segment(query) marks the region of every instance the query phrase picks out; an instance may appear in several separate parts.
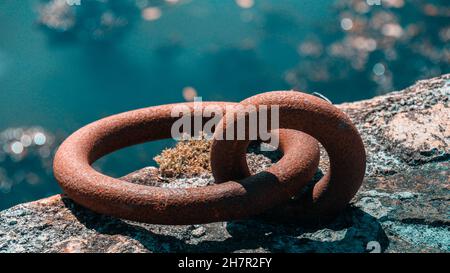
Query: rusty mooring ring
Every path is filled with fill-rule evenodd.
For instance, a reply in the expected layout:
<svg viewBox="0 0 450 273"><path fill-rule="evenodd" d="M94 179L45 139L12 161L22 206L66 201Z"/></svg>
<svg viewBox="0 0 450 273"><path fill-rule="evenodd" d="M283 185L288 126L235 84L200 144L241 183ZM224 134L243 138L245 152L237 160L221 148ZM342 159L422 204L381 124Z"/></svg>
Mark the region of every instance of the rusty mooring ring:
<svg viewBox="0 0 450 273"><path fill-rule="evenodd" d="M321 222L329 220L345 207L353 197L361 185L364 176L366 159L364 146L361 137L349 118L340 110L328 102L314 96L294 91L277 91L260 94L249 98L239 104L244 105L254 105L257 109L261 105L269 106L279 105L279 128L287 128L302 131L314 137L323 145L330 158L330 170L320 181L315 184L311 192L306 193L295 203L287 203L272 210L268 216L280 220L286 220L312 222ZM240 109L236 109L235 112L227 112L222 121L218 125L212 145L211 152L211 167L216 182L226 181L246 177L250 174L246 161L245 156L249 141L243 140L217 140L218 134L225 133L227 129L227 116L234 115L240 111L243 117L247 114ZM271 171L274 175L281 179L284 175L284 170L290 166L286 164L281 168L274 166ZM233 118L233 127L237 119ZM309 181L304 181L303 187Z"/></svg>
<svg viewBox="0 0 450 273"><path fill-rule="evenodd" d="M130 183L101 174L92 168L91 164L104 155L125 147L153 140L169 138L172 124L178 119L171 116L171 109L179 104L171 104L132 111L108 117L85 126L67 138L57 151L54 162L54 175L65 193L76 202L97 212L126 219L157 224L192 224L239 219L258 214L288 199L303 185L312 178L318 166L319 156L318 144L316 140L300 132L286 130L280 134L280 142L285 155L281 160L266 171L237 181L230 181L220 184L198 188L172 189L147 186ZM223 108L234 103L218 102L202 103L203 108L209 105L218 105ZM280 177L273 174L274 170L283 170L284 175ZM186 103L190 110L194 114L193 103ZM203 118L203 123L208 119Z"/></svg>

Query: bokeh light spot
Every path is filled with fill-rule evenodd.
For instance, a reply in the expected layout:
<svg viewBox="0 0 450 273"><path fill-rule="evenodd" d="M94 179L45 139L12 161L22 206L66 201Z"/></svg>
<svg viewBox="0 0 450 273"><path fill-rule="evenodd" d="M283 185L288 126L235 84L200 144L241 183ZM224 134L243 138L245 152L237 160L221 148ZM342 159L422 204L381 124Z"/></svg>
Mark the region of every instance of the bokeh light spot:
<svg viewBox="0 0 450 273"><path fill-rule="evenodd" d="M254 0L235 0L236 3L239 7L244 8L250 8L254 6Z"/></svg>
<svg viewBox="0 0 450 273"><path fill-rule="evenodd" d="M352 19L348 18L343 18L341 21L341 28L346 31L350 30L350 28L351 30L353 26L353 22Z"/></svg>
<svg viewBox="0 0 450 273"><path fill-rule="evenodd" d="M158 20L162 15L162 13L160 9L156 7L148 7L142 10L142 17L144 20L151 21Z"/></svg>
<svg viewBox="0 0 450 273"><path fill-rule="evenodd" d="M34 140L35 144L40 146L45 144L47 139L46 140L46 136L42 133L36 133L34 137Z"/></svg>
<svg viewBox="0 0 450 273"><path fill-rule="evenodd" d="M185 100L188 101L193 101L196 96L197 96L197 92L195 88L189 86L184 88L183 89L182 93Z"/></svg>
<svg viewBox="0 0 450 273"><path fill-rule="evenodd" d="M382 76L385 72L385 67L382 63L378 63L374 65L373 69L373 73L378 76Z"/></svg>
<svg viewBox="0 0 450 273"><path fill-rule="evenodd" d="M15 154L20 154L24 151L24 147L21 142L16 141L11 144L11 151Z"/></svg>

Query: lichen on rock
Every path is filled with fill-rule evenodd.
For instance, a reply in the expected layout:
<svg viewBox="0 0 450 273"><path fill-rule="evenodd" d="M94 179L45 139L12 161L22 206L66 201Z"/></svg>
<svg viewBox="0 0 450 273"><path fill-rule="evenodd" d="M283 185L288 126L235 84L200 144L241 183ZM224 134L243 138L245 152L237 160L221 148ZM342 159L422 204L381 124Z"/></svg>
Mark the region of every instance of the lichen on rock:
<svg viewBox="0 0 450 273"><path fill-rule="evenodd" d="M175 148L169 148L162 151L160 155L156 156L154 159L159 166L160 174L166 177L175 177L190 176L190 177L207 173L211 171L209 161L209 154L211 147L211 142L204 138L198 139L188 138L178 142Z"/></svg>

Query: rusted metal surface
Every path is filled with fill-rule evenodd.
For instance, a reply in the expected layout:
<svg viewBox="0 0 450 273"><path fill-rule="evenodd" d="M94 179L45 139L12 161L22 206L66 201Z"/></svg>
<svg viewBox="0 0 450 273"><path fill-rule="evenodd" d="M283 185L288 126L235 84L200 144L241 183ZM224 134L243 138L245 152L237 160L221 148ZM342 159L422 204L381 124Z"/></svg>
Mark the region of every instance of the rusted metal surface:
<svg viewBox="0 0 450 273"><path fill-rule="evenodd" d="M180 104L173 104L146 108L108 117L83 127L72 135L60 146L54 161L54 175L66 194L76 202L97 212L131 220L159 224L192 224L239 219L261 213L287 200L313 177L319 163L319 152L317 140L301 132L292 130L280 130L280 145L284 155L280 161L264 172L238 180L231 179L227 182L205 187L192 189L170 189L133 184L101 174L92 168L91 164L104 155L128 146L154 140L169 138L171 134L171 126L178 118L171 117L171 109ZM336 147L330 147L334 165L336 159L357 159L362 156L342 148L340 142L356 140L350 137L334 141L326 144L340 144ZM349 165L355 161L341 164L345 168L332 173L340 177L348 175L349 181L355 181L360 178L361 164L356 166L356 172L350 171ZM236 149L224 150L225 144L218 149L216 144L215 155L222 153L223 163L234 160ZM287 122L281 122L288 125L295 124L292 120L299 116L296 112L292 117L283 112ZM232 103L220 102L202 103L203 108L209 105L218 105L223 108ZM340 129L335 126L326 131L331 133L327 140L333 136L339 137L348 135L337 132L333 133L333 129ZM220 163L216 155L214 165L217 172ZM345 193L346 198L351 195L347 188L339 193ZM190 108L194 116L193 103L186 103ZM323 117L321 113L317 113L319 120ZM353 127L341 129L347 132ZM343 155L336 154L344 151ZM361 153L357 146L356 151ZM298 110L294 107L294 113Z"/></svg>
<svg viewBox="0 0 450 273"><path fill-rule="evenodd" d="M344 208L356 193L362 183L365 171L366 156L362 140L357 130L348 117L340 110L331 104L317 97L299 92L289 91L275 91L261 94L251 97L241 102L242 105L254 105L279 106L280 128L287 128L302 131L314 137L325 147L330 159L330 171L313 187L312 191L306 193L296 202L289 202L273 210L266 216L280 220L286 219L311 222L320 222L329 220ZM219 140L215 139L212 145L211 156L211 166L214 177L217 183L234 179L241 179L248 176L249 172L245 157L249 141L245 140ZM277 165L272 167L270 171L275 180L282 183L286 176L286 170L291 170L297 159L289 160L285 157ZM234 112L228 112L216 129L216 136L221 133L225 134L230 124L226 124L227 116L236 115L240 111L244 118L246 113L238 109ZM298 180L300 188L306 186L307 180ZM298 192L290 192L294 196Z"/></svg>

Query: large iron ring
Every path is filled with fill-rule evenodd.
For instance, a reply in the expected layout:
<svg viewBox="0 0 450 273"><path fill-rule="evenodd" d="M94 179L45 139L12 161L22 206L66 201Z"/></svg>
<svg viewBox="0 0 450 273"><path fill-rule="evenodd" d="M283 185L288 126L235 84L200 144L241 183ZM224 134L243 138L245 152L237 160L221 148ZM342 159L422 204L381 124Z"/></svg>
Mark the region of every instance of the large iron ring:
<svg viewBox="0 0 450 273"><path fill-rule="evenodd" d="M238 180L233 180L223 183L199 188L175 189L154 187L134 184L104 175L92 168L91 164L104 155L125 147L154 140L169 138L172 124L179 118L171 117L171 109L179 104L170 104L132 111L108 117L87 125L73 134L61 145L56 154L54 162L54 175L65 193L76 202L97 212L125 219L157 224L192 224L239 219L258 214L283 202L288 199L312 178L318 166L319 152L317 141L309 136L300 132L286 130L280 133L280 140L284 154L283 158L266 171ZM235 155L232 149L223 151L223 159L227 158L231 161ZM202 103L203 107L210 105L218 105L223 108L233 103L219 102ZM215 156L214 169L221 168L220 163ZM186 103L190 110L194 114L192 103ZM297 116L282 115L289 120ZM221 153L216 149L215 154ZM203 118L203 123L208 119Z"/></svg>
<svg viewBox="0 0 450 273"><path fill-rule="evenodd" d="M320 223L328 220L340 212L350 201L361 185L364 176L366 159L364 146L361 137L349 118L338 108L323 100L314 96L294 91L277 91L260 94L249 98L239 104L244 105L254 105L258 110L261 105L270 106L279 105L279 127L302 131L312 136L322 144L327 152L330 160L329 172L316 184L311 191L305 194L294 203L288 202L271 211L267 216L281 220L287 220ZM245 140L217 140L219 134L226 134L227 126L234 129L237 119L237 113L241 112L240 118L245 118L246 114L242 109L238 109L234 112L228 111L216 129L211 151L211 166L216 183L236 179L241 179L250 175L245 156L249 141ZM270 171L281 181L291 166L284 164L274 166ZM234 124L226 124L227 118L233 117ZM307 180L302 180L302 187L306 186Z"/></svg>

